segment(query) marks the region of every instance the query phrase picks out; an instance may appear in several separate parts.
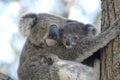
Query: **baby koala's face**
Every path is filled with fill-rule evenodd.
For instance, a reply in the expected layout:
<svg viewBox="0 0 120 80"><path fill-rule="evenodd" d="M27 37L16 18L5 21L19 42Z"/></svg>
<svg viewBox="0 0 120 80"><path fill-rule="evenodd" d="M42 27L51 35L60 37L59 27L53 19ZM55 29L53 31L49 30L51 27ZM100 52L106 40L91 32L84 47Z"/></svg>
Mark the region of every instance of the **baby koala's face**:
<svg viewBox="0 0 120 80"><path fill-rule="evenodd" d="M75 45L76 45L78 38L79 38L77 34L67 34L69 35L64 34L63 37L62 41L63 45L67 48L71 48Z"/></svg>
<svg viewBox="0 0 120 80"><path fill-rule="evenodd" d="M71 22L71 23L64 26L63 32L62 41L61 41L66 48L72 48L75 44L76 46L77 42L81 40L86 37L92 37L96 35L96 28L93 28L95 27L89 24L84 24L77 22Z"/></svg>

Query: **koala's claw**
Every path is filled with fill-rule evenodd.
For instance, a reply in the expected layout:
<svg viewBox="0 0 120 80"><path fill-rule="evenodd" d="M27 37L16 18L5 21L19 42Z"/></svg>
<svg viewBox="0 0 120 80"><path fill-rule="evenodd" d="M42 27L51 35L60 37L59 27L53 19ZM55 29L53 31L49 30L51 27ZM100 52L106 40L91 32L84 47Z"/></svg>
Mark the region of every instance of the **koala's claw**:
<svg viewBox="0 0 120 80"><path fill-rule="evenodd" d="M52 65L53 63L52 57L48 55L40 55L39 58L43 61L41 62L45 63L49 65Z"/></svg>

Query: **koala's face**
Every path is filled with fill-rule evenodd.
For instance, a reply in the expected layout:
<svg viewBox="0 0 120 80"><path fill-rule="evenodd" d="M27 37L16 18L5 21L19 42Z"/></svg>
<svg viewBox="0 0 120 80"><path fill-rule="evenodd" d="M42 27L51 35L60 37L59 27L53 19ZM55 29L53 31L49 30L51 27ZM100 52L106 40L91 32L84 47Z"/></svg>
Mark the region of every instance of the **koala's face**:
<svg viewBox="0 0 120 80"><path fill-rule="evenodd" d="M77 41L79 41L86 37L92 37L96 35L96 27L95 29L92 25L88 24L84 24L77 22L72 22L70 23L66 25L65 24L63 31L64 29L63 33L62 40L63 45L67 48L72 48L76 43L77 45Z"/></svg>
<svg viewBox="0 0 120 80"><path fill-rule="evenodd" d="M26 37L34 44L38 46L44 46L42 47L47 46L55 46L53 45L57 44L57 40L59 40L59 28L63 26L65 23L64 24L65 20L63 18L47 14L38 14L31 13L27 14L21 17L19 24L20 32Z"/></svg>

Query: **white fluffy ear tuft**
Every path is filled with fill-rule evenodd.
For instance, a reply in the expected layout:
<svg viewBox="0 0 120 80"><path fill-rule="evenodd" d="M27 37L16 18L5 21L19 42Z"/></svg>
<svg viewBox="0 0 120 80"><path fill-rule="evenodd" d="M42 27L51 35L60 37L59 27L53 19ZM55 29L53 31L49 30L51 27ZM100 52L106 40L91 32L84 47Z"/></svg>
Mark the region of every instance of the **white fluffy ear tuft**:
<svg viewBox="0 0 120 80"><path fill-rule="evenodd" d="M26 37L27 37L31 34L31 30L37 23L37 15L33 13L28 13L30 14L27 14L21 17L20 21L19 22L19 29L22 35Z"/></svg>

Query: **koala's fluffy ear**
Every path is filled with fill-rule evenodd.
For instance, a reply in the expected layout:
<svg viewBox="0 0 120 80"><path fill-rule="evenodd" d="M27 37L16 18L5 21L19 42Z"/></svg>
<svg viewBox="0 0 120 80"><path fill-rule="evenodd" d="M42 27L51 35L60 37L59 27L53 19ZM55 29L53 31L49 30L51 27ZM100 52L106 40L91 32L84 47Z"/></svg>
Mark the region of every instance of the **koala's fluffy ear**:
<svg viewBox="0 0 120 80"><path fill-rule="evenodd" d="M97 30L94 26L90 24L86 24L84 28L85 32L86 30L86 35L87 35L91 36L89 35L94 36L97 34Z"/></svg>
<svg viewBox="0 0 120 80"><path fill-rule="evenodd" d="M32 28L37 24L38 18L37 19L37 14L33 13L28 13L30 14L23 15L20 20L19 23L19 29L22 34L23 35L27 37L31 34L31 28Z"/></svg>

